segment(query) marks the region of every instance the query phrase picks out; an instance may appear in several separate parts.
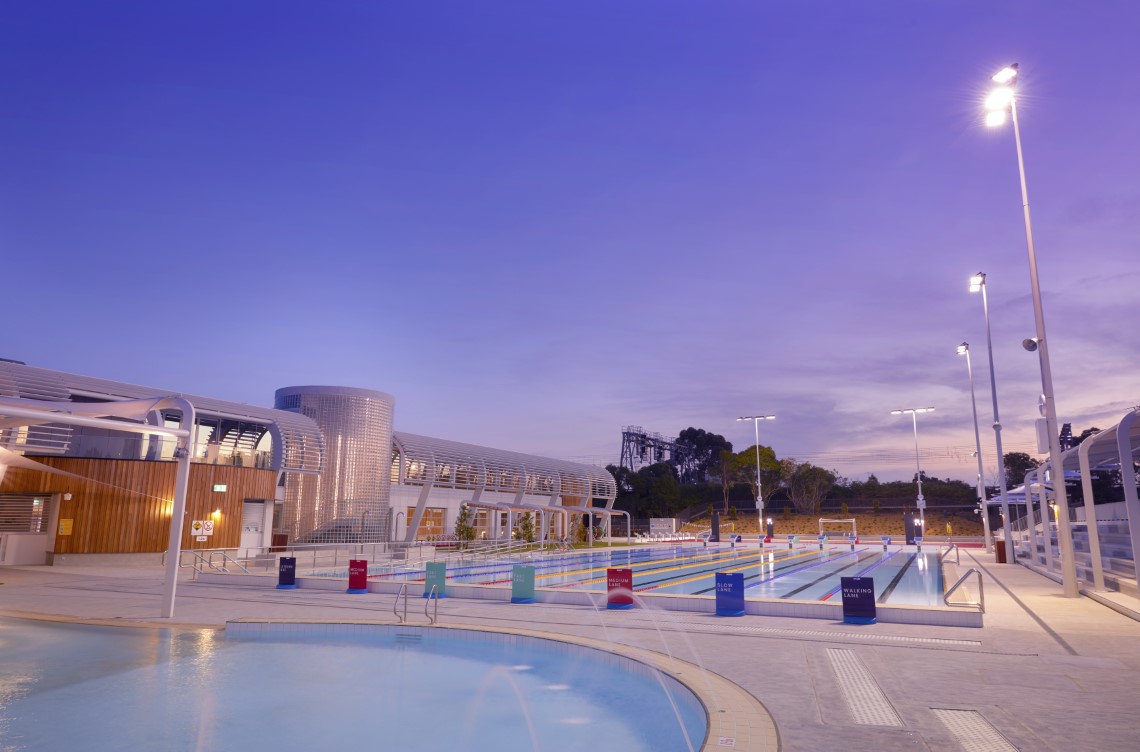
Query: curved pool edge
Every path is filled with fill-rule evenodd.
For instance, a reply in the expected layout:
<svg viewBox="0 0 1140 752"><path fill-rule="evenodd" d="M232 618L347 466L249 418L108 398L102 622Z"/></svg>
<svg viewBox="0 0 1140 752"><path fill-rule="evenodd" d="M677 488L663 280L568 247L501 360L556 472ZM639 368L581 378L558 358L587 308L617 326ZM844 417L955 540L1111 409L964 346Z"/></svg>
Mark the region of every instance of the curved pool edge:
<svg viewBox="0 0 1140 752"><path fill-rule="evenodd" d="M140 618L118 618L92 617L7 609L0 609L0 618L7 618L46 622L50 623L147 629L197 630L224 631L224 625L189 622L164 621L160 617Z"/></svg>
<svg viewBox="0 0 1140 752"><path fill-rule="evenodd" d="M247 617L229 620L226 624L276 624L374 626L390 629L404 627L421 630L453 630L528 637L575 645L617 655L653 668L672 678L694 694L705 708L708 725L707 736L699 749L704 752L727 748L749 752L778 752L780 745L778 730L767 708L752 695L735 683L713 672L691 663L658 652L586 637L519 628L508 628L473 625L405 625L369 620L263 618Z"/></svg>

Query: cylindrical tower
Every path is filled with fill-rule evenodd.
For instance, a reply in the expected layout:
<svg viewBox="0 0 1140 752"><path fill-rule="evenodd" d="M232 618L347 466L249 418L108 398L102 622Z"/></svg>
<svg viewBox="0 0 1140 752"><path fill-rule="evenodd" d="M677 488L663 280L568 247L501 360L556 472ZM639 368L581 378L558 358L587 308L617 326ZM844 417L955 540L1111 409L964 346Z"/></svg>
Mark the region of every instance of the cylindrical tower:
<svg viewBox="0 0 1140 752"><path fill-rule="evenodd" d="M383 392L347 387L319 386L296 386L277 389L274 408L298 412L314 420L323 433L326 449L324 470L319 476L287 474L281 529L293 543L356 542L386 541L390 534L389 516L390 512L389 495L394 397Z"/></svg>

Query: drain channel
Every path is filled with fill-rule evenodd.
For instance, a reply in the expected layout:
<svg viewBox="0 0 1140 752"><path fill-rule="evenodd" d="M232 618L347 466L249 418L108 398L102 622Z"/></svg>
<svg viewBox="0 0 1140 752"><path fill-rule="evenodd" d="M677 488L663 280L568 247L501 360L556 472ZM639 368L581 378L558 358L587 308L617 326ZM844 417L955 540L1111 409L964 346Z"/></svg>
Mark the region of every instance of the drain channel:
<svg viewBox="0 0 1140 752"><path fill-rule="evenodd" d="M955 709L931 708L932 711L946 727L966 752L1017 752L1017 748L1013 745L991 724L978 711Z"/></svg>
<svg viewBox="0 0 1140 752"><path fill-rule="evenodd" d="M902 721L898 714L857 655L851 650L832 648L827 648L827 654L837 678L838 683L854 722L860 725L887 726L902 727Z"/></svg>

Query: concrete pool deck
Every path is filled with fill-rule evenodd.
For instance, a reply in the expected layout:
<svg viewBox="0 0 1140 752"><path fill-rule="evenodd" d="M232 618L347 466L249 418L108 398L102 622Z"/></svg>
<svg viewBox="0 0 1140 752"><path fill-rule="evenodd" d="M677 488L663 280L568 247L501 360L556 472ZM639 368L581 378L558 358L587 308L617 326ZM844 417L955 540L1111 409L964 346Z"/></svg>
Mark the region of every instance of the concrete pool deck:
<svg viewBox="0 0 1140 752"><path fill-rule="evenodd" d="M987 612L984 628L883 624L860 627L828 621L766 616L720 618L703 614L637 610L607 611L581 606L444 599L438 603L440 624L548 633L660 654L663 661L684 661L728 679L750 697L737 698L745 708L754 697L774 720L775 731L768 730L760 717L753 728L714 725L708 749L809 750L832 747L885 750L931 749L1134 750L1137 699L1140 695L1140 623L1088 598L1065 599L1058 584L1019 565L995 565L991 554L962 550L962 566L981 566L985 577ZM393 596L306 590L281 591L265 586L234 586L185 581L180 584L174 621L158 618L162 573L158 568L0 567L0 615L153 627L217 628L237 619L394 623ZM409 623L424 625L423 600L409 601ZM686 677L687 683L699 690L701 681Z"/></svg>

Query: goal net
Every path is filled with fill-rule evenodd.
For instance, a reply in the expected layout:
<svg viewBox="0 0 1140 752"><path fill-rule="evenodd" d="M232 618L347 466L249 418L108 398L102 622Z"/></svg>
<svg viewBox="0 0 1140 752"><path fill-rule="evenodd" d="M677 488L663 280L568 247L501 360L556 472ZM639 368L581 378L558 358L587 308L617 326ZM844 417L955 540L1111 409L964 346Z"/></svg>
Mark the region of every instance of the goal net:
<svg viewBox="0 0 1140 752"><path fill-rule="evenodd" d="M838 537L857 536L856 523L856 519L852 518L846 519L841 519L819 518L819 536Z"/></svg>

